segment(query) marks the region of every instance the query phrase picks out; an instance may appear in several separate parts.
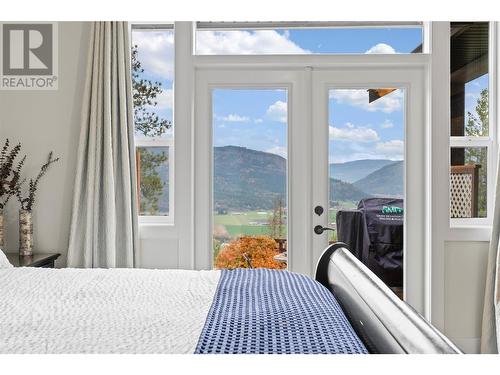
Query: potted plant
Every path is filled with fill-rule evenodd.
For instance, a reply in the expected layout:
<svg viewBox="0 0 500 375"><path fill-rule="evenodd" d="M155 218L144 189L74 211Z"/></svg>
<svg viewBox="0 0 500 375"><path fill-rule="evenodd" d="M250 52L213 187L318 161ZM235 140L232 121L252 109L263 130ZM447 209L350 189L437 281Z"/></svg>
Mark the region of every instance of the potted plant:
<svg viewBox="0 0 500 375"><path fill-rule="evenodd" d="M0 248L4 247L5 243L4 218L4 209L7 203L13 195L15 195L23 181L21 179L21 169L27 156L22 157L16 164L16 159L18 158L21 148L21 144L19 143L11 149L9 139L6 139L0 153Z"/></svg>
<svg viewBox="0 0 500 375"><path fill-rule="evenodd" d="M25 194L23 194L20 184L17 189L16 194L21 207L19 213L19 251L21 256L31 256L33 251L33 233L32 210L35 200L37 190L40 179L43 177L51 165L59 160L59 158L53 158L53 152L51 151L46 162L42 165L38 174L35 179L31 178L28 183L28 188Z"/></svg>

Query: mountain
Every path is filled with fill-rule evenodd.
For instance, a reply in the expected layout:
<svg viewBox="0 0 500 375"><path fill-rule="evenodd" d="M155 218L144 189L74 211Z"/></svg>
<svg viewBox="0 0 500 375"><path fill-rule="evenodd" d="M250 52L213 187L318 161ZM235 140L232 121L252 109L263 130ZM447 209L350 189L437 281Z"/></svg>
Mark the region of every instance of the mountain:
<svg viewBox="0 0 500 375"><path fill-rule="evenodd" d="M387 165L394 163L394 161L385 159L365 159L361 160L357 160L343 163L332 163L329 165L330 177L339 180L346 182L352 183L361 179L367 176L371 173Z"/></svg>
<svg viewBox="0 0 500 375"><path fill-rule="evenodd" d="M271 210L274 206L277 197L286 198L286 159L278 155L236 146L214 147L214 209L234 211L257 210ZM354 184L335 177L330 179L330 202L347 201L357 202L361 199L376 195L402 195L403 187L403 163L386 160L360 160L351 162L330 165L338 175L342 170L344 178L352 179L355 175L363 175ZM168 187L160 200L160 210L168 209ZM157 169L163 181L168 181L168 167L164 166ZM375 168L379 164L382 168ZM366 172L374 168L371 173Z"/></svg>
<svg viewBox="0 0 500 375"><path fill-rule="evenodd" d="M286 159L278 155L235 146L214 147L214 203L215 209L225 209L233 211L263 209L271 209L274 205L275 200L279 197L286 197Z"/></svg>
<svg viewBox="0 0 500 375"><path fill-rule="evenodd" d="M371 194L368 194L349 183L336 179L330 178L330 192L329 190L330 198L330 202L331 206L334 201L353 201L357 202L364 198L369 198Z"/></svg>
<svg viewBox="0 0 500 375"><path fill-rule="evenodd" d="M280 197L284 199L286 195L286 159L278 155L234 146L214 147L214 203L215 209L223 209L232 211L255 210L261 209L266 210L274 208L276 198ZM334 179L330 179L330 189L332 200L355 201L370 196L349 183Z"/></svg>
<svg viewBox="0 0 500 375"><path fill-rule="evenodd" d="M353 184L355 188L362 189L371 195L384 196L403 197L404 191L404 166L403 161L396 161L377 170L371 173L365 177L357 181Z"/></svg>

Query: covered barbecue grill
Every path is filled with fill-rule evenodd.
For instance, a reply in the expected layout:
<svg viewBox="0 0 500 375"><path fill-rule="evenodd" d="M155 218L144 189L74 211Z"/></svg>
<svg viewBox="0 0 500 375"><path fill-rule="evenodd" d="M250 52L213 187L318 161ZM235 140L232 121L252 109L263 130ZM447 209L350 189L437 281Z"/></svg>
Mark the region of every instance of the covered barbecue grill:
<svg viewBox="0 0 500 375"><path fill-rule="evenodd" d="M402 199L386 198L368 198L360 200L356 210L338 210L336 217L336 223L338 240L347 244L355 256L390 287L403 287L403 230L404 216Z"/></svg>

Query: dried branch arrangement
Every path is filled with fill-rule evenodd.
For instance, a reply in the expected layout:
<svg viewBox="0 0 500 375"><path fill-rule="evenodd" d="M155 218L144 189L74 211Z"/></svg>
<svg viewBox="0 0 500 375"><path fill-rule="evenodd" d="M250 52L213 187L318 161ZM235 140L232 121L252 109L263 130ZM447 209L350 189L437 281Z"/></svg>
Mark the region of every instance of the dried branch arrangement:
<svg viewBox="0 0 500 375"><path fill-rule="evenodd" d="M22 157L19 161L17 161L21 148L21 144L19 143L10 149L10 142L7 138L0 152L0 211L4 208L9 200L14 195L16 195L24 181L25 180L21 180L21 170L27 156Z"/></svg>
<svg viewBox="0 0 500 375"><path fill-rule="evenodd" d="M51 165L59 160L59 158L53 158L53 152L51 151L48 156L47 162L42 165L38 174L35 179L30 179L28 184L28 188L27 195L23 196L20 186L16 191L16 194L20 203L22 209L27 211L31 211L34 204L39 181L45 174Z"/></svg>

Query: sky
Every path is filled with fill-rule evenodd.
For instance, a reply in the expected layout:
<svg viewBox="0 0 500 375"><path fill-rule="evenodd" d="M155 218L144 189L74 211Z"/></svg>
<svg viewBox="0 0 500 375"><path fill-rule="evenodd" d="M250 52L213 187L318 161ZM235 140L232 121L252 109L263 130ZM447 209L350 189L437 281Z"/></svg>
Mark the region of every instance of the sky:
<svg viewBox="0 0 500 375"><path fill-rule="evenodd" d="M215 31L206 30L197 32L196 49L198 54L270 54L351 53L409 53L420 44L422 37L420 28L406 28L352 29L310 29L249 31L245 30ZM404 90L397 90L369 105L367 89L349 90L342 89L329 91L329 115L325 125L329 127L329 162L342 162L363 159L381 159L402 160L404 153ZM287 91L272 89L249 89L245 90L213 89L213 146L235 145L276 154L287 157ZM156 31L137 31L133 33L132 42L140 47L138 57L144 68L143 78L161 82L163 91L154 110L160 115L172 121L173 111L174 34L172 30ZM484 84L484 77L468 85L466 108L473 108L477 96Z"/></svg>
<svg viewBox="0 0 500 375"><path fill-rule="evenodd" d="M470 112L476 114L475 108L477 104L478 99L480 98L480 94L483 89L487 89L489 82L488 83L489 77L488 73L481 76L465 84L465 117L467 120L467 113ZM482 135L488 135L486 132Z"/></svg>

